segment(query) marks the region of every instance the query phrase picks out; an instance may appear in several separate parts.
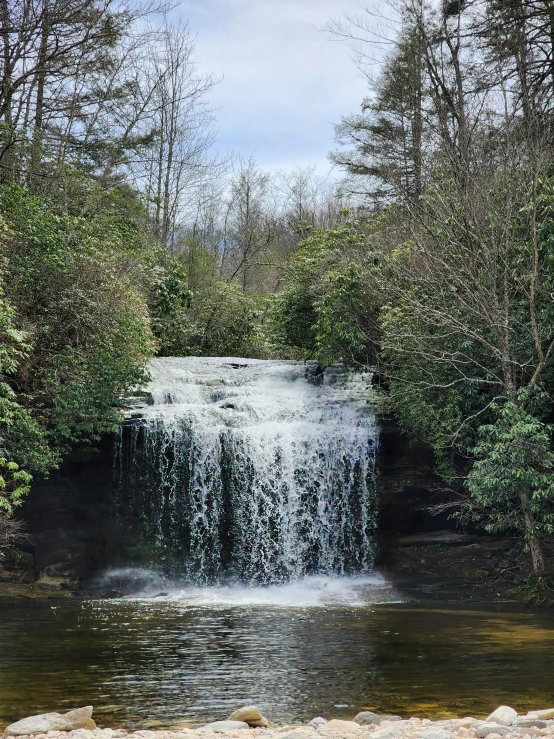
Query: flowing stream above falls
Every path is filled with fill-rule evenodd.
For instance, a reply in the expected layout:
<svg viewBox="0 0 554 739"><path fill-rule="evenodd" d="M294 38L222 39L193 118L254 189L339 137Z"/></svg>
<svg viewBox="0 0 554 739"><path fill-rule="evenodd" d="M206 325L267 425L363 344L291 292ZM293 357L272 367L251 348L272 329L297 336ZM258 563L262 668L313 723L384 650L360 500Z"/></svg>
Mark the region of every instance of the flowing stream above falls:
<svg viewBox="0 0 554 739"><path fill-rule="evenodd" d="M153 563L196 583L220 582L230 578L252 583L276 583L311 575L338 575L366 573L372 568L376 519L374 475L375 452L378 439L374 412L367 399L371 397L371 376L362 374L352 375L334 369L321 375L315 366L291 361L188 357L155 359L152 364L152 379L145 404L135 410L122 427L118 442L117 464L122 500L141 515Z"/></svg>

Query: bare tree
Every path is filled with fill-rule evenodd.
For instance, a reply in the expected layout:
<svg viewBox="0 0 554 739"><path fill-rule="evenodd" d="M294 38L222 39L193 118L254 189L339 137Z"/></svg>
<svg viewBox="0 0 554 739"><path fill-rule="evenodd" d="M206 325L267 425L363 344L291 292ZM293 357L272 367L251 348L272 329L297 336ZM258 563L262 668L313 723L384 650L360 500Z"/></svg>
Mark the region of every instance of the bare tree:
<svg viewBox="0 0 554 739"><path fill-rule="evenodd" d="M213 125L213 115L207 104L206 95L215 83L212 78L198 73L194 56L195 40L186 24L181 23L174 27L167 26L156 36L156 48L151 48L153 59L150 70L156 103L153 118L155 137L147 170L147 197L152 206L154 223L158 237L170 250L175 248L179 225L187 207L187 200L192 199L195 190L203 186L208 176L214 173L219 163L209 154L215 139L215 131Z"/></svg>
<svg viewBox="0 0 554 739"><path fill-rule="evenodd" d="M0 164L4 179L21 178L27 156L22 159L20 154L28 152L28 170L37 169L42 156L44 132L48 122L54 114L63 115L67 80L106 65L110 51L121 37L140 18L164 7L159 3L139 0L131 5L112 0L2 0L0 10L2 21L2 61L0 69L0 115L1 131ZM20 150L19 157L10 156L18 144Z"/></svg>

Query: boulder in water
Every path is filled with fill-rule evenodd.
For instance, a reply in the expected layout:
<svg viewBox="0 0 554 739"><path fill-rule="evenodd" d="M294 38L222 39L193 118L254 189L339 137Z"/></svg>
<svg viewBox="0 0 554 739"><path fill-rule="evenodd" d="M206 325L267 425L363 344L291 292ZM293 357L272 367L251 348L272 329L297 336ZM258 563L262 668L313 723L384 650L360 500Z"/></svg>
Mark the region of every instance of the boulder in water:
<svg viewBox="0 0 554 739"><path fill-rule="evenodd" d="M308 382L314 385L321 385L324 380L324 371L322 366L319 361L315 360L306 360L305 365L305 376Z"/></svg>
<svg viewBox="0 0 554 739"><path fill-rule="evenodd" d="M493 722L505 726L511 726L518 717L517 711L512 708L508 706L500 706L487 718L487 722Z"/></svg>
<svg viewBox="0 0 554 739"><path fill-rule="evenodd" d="M255 706L246 706L234 711L229 718L230 721L239 721L244 722L250 726L255 727L261 727L265 728L269 726L267 719L261 715L259 709Z"/></svg>
<svg viewBox="0 0 554 739"><path fill-rule="evenodd" d="M49 713L28 717L8 726L4 733L4 737L13 736L24 736L32 734L41 734L50 731L71 731L77 729L95 729L96 725L92 718L93 706L89 706L81 708L74 709L64 714L56 713Z"/></svg>

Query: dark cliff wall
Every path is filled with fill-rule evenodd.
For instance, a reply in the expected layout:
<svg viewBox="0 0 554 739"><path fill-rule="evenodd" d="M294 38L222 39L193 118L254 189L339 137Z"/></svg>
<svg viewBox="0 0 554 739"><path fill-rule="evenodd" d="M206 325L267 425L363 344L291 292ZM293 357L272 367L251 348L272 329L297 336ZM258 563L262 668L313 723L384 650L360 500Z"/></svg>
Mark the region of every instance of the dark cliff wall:
<svg viewBox="0 0 554 739"><path fill-rule="evenodd" d="M379 526L381 537L386 537L453 528L452 522L444 515L432 515L429 511L429 507L443 500L445 495L441 488L441 480L434 471L434 459L431 447L421 442L414 442L404 435L393 418L385 416L380 418L380 443L376 462L377 484L380 506L380 521Z"/></svg>
<svg viewBox="0 0 554 739"><path fill-rule="evenodd" d="M75 588L108 567L140 565L146 545L141 535L140 512L127 511L123 517L114 475L114 439L110 437L97 446L74 451L66 460L61 469L51 474L49 479L36 482L21 513L28 526L31 541L22 548L34 558L34 575L46 589ZM377 464L377 482L380 504L380 534L383 541L389 541L400 535L453 527L444 517L432 517L426 508L441 497L435 490L439 482L433 471L432 451L423 444L410 443L391 418L382 418Z"/></svg>
<svg viewBox="0 0 554 739"><path fill-rule="evenodd" d="M27 524L30 540L22 548L33 555L36 575L45 586L54 589L61 587L74 588L82 581L112 562L117 562L123 556L125 536L125 522L119 520L117 513L117 492L113 477L113 438L106 438L97 447L79 449L70 454L60 469L52 473L48 479L36 481L20 514Z"/></svg>

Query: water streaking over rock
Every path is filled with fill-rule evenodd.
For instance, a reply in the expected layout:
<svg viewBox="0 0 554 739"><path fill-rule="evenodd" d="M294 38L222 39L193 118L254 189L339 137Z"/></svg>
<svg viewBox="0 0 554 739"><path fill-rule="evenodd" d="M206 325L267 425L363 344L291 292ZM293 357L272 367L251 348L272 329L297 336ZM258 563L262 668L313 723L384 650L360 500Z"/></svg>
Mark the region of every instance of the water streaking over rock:
<svg viewBox="0 0 554 739"><path fill-rule="evenodd" d="M151 400L122 431L118 456L123 494L144 517L158 563L176 564L178 571L197 583L215 582L226 576L252 583L282 582L312 574L341 575L370 572L372 566L375 517L374 461L377 436L374 413L366 400L371 392L369 376L333 372L316 385L307 378L305 363L226 358L188 358L156 359L152 365Z"/></svg>

